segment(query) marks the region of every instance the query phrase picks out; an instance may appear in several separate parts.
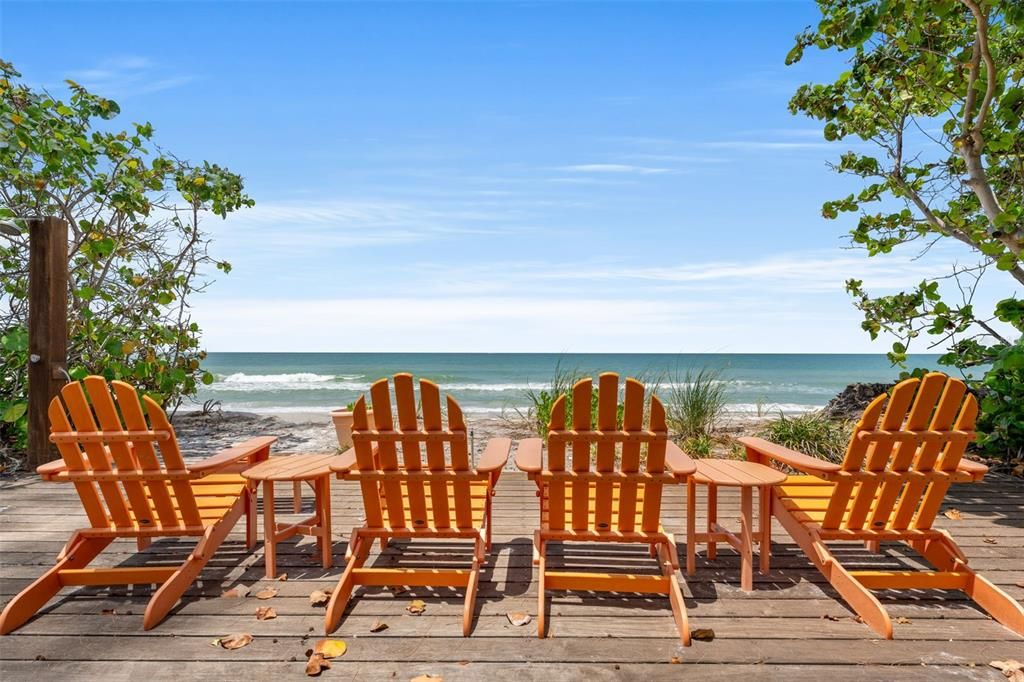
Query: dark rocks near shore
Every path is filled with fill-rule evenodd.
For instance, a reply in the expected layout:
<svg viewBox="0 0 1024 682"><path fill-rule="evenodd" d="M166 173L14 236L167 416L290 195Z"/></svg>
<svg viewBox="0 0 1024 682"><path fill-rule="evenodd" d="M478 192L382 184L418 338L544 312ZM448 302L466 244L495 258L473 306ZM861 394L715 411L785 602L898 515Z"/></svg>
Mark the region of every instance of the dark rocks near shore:
<svg viewBox="0 0 1024 682"><path fill-rule="evenodd" d="M855 420L860 418L866 407L878 396L889 391L895 383L855 383L849 385L835 397L831 399L821 411L822 416L833 419Z"/></svg>

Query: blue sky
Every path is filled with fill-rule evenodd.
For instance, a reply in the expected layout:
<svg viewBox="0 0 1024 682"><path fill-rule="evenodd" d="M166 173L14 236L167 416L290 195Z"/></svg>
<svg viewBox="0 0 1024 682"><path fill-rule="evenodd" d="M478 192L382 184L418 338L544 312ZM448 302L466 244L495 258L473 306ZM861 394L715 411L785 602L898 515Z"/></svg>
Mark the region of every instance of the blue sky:
<svg viewBox="0 0 1024 682"><path fill-rule="evenodd" d="M31 82L59 90L62 79L71 78L121 103L124 121L154 122L160 145L187 159L215 161L243 174L257 206L225 221L208 219L217 255L236 267L196 301L194 311L210 350L441 351L884 352L886 343L870 344L842 287L846 277L859 277L879 293L910 284L965 256L950 246L915 262L912 251L876 260L846 248L844 223L820 218L821 202L856 187L825 168L850 144L826 144L815 122L788 114L787 100L801 82L829 79L843 69L838 55L814 53L794 68L782 65L795 33L817 20L812 2L553 3L549 2L427 3L14 3L0 3L0 50Z"/></svg>

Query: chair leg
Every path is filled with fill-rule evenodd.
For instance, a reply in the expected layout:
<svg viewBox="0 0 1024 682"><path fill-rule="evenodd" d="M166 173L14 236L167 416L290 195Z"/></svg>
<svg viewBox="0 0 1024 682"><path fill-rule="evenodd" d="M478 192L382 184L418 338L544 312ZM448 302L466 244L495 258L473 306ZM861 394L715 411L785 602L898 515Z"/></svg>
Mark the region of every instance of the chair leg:
<svg viewBox="0 0 1024 682"><path fill-rule="evenodd" d="M545 590L545 586L546 578L545 574L546 568L546 542L538 538L538 553L537 557L538 575L538 611L537 615L538 633L538 638L543 639L546 637L547 604Z"/></svg>
<svg viewBox="0 0 1024 682"><path fill-rule="evenodd" d="M257 487L254 483L249 485L244 492L245 498L246 534L246 549L252 551L255 547L258 540L257 529L258 513L256 497Z"/></svg>
<svg viewBox="0 0 1024 682"><path fill-rule="evenodd" d="M969 573L971 577L963 591L995 620L1019 635L1024 635L1024 609L1021 604L987 579L977 573L967 565L962 551L952 538L945 535L937 539L929 541L921 553L939 570L964 572Z"/></svg>
<svg viewBox="0 0 1024 682"><path fill-rule="evenodd" d="M884 608L871 591L865 587L844 568L821 541L816 541L818 555L824 557L824 566L819 568L832 586L871 629L886 639L893 639L893 630L891 620Z"/></svg>
<svg viewBox="0 0 1024 682"><path fill-rule="evenodd" d="M372 539L368 541L354 532L350 540L351 552L345 569L332 595L327 607L325 617L325 632L329 633L334 631L339 624L355 585L355 570L362 567L369 555Z"/></svg>
<svg viewBox="0 0 1024 682"><path fill-rule="evenodd" d="M477 540L474 554L474 558L470 576L466 588L466 592L463 622L463 636L469 636L472 628L475 605L475 600L479 582L479 573L481 566L481 556L485 550L486 543L482 540Z"/></svg>
<svg viewBox="0 0 1024 682"><path fill-rule="evenodd" d="M776 504L773 498L773 513L794 540L821 573L869 627L886 639L892 639L892 624L888 615L876 597L850 574L838 561L827 548L826 544L813 534L780 504Z"/></svg>
<svg viewBox="0 0 1024 682"><path fill-rule="evenodd" d="M141 552L148 548L151 544L153 538L140 536L136 538L137 550Z"/></svg>
<svg viewBox="0 0 1024 682"><path fill-rule="evenodd" d="M144 615L143 626L145 630L150 630L161 622L178 601L184 592L196 579L205 565L220 546L244 512L246 503L244 495L238 498L230 509L223 517L208 528L190 555L176 572L160 586L148 604Z"/></svg>
<svg viewBox="0 0 1024 682"><path fill-rule="evenodd" d="M112 542L113 538L79 537L76 543L66 548L61 559L51 568L13 598L0 614L0 634L5 635L20 627L61 590L62 586L59 574L62 570L84 568Z"/></svg>
<svg viewBox="0 0 1024 682"><path fill-rule="evenodd" d="M685 646L690 646L692 642L688 622L688 617L678 577L678 562L671 559L674 550L670 544L666 544L658 546L658 551L663 574L669 578L669 598L681 643Z"/></svg>

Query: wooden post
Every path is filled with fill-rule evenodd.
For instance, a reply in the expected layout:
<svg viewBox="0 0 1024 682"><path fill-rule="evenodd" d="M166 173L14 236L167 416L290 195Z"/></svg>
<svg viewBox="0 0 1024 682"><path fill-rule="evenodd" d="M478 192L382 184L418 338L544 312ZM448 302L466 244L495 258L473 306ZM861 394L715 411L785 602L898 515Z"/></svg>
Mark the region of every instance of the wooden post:
<svg viewBox="0 0 1024 682"><path fill-rule="evenodd" d="M68 255L68 225L64 220L48 217L29 221L30 236L29 281L29 317L28 418L29 422L28 465L33 468L57 458L58 454L49 441L48 404L65 383L67 343Z"/></svg>

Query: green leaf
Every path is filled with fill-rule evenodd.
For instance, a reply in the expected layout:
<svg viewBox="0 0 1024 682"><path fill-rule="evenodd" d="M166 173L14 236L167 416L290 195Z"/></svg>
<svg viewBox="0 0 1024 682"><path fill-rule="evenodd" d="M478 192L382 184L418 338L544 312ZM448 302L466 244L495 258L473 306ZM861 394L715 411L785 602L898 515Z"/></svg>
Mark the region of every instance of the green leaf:
<svg viewBox="0 0 1024 682"><path fill-rule="evenodd" d="M27 411L27 403L23 402L17 402L7 407L0 418L3 422L12 423L18 421Z"/></svg>

